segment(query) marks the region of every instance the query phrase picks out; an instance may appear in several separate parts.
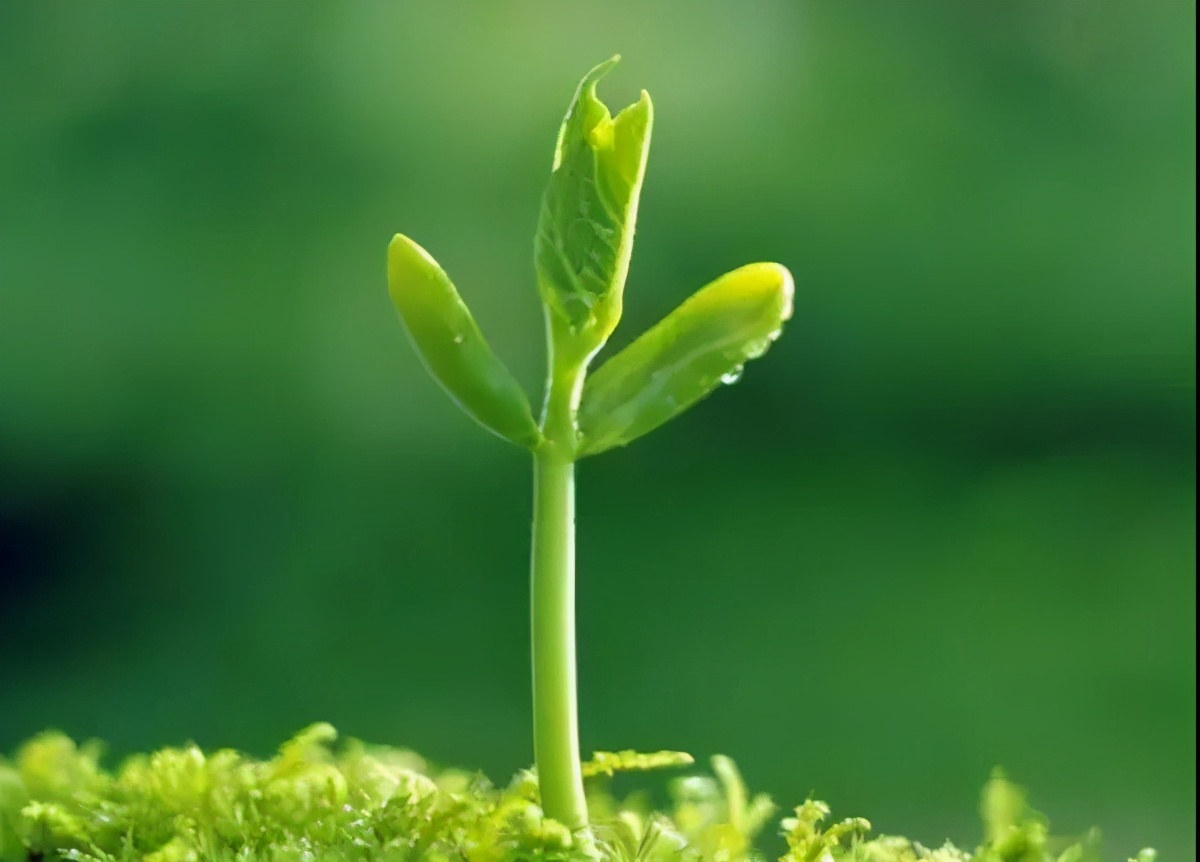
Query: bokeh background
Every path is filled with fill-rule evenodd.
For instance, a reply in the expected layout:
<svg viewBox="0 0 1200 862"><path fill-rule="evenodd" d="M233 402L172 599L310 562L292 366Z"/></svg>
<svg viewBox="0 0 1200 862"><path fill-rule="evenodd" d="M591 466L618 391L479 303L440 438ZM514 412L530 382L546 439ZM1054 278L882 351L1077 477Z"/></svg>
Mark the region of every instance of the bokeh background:
<svg viewBox="0 0 1200 862"><path fill-rule="evenodd" d="M579 485L581 707L584 748L671 748L735 756L751 784L790 806L814 789L841 811L932 842L975 839L977 791L994 764L1004 764L1066 832L1101 824L1115 856L1153 842L1172 860L1195 849L1195 246L1195 7L1187 1L662 3L28 2L0 2L0 751L46 726L109 740L114 754L189 740L265 753L310 720L504 777L531 760L526 591L530 487L528 458L467 422L419 368L385 295L384 248L396 230L417 237L450 271L494 345L533 394L542 375L542 325L532 277L531 238L558 124L578 77L615 51L626 58L600 90L617 107L650 89L658 115L619 347L712 277L752 259L782 260L797 275L797 313L783 340L741 380L635 446L584 464Z"/></svg>

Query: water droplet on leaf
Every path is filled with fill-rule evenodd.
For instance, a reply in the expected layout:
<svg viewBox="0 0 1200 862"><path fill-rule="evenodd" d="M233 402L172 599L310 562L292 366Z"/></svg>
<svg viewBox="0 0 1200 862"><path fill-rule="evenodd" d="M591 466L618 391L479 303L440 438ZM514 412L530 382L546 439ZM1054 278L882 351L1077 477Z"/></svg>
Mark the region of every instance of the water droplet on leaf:
<svg viewBox="0 0 1200 862"><path fill-rule="evenodd" d="M754 341L747 345L745 351L745 355L747 359L756 359L762 356L766 351L774 338L769 337ZM779 330L776 330L774 334L777 338Z"/></svg>
<svg viewBox="0 0 1200 862"><path fill-rule="evenodd" d="M742 365L738 365L721 377L721 382L726 385L731 385L739 381L744 373L744 369Z"/></svg>

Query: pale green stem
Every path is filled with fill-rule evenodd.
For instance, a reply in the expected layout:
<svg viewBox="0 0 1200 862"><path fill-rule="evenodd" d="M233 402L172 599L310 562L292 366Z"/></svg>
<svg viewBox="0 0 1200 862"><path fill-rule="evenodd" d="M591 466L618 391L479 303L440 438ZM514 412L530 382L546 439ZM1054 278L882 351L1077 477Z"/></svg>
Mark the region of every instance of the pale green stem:
<svg viewBox="0 0 1200 862"><path fill-rule="evenodd" d="M552 373L543 424L545 440L534 456L535 478L531 578L532 648L535 753L542 807L545 815L576 831L589 823L582 780L578 731L575 635L574 477L575 417L583 375L582 366L565 369L558 368Z"/></svg>

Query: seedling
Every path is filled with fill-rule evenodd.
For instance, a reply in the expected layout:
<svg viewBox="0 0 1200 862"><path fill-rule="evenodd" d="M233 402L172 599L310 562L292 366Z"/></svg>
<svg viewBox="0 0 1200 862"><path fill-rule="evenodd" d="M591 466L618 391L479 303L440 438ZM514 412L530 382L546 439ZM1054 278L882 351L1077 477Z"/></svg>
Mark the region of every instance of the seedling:
<svg viewBox="0 0 1200 862"><path fill-rule="evenodd" d="M637 799L617 800L601 783L615 773L691 764L690 756L675 752L601 752L581 764L577 731L574 623L574 465L579 459L627 444L664 423L739 374L743 363L764 353L791 312L793 285L788 271L778 264L753 264L728 273L704 288L589 376L589 363L617 326L651 128L651 104L647 94L613 118L595 96L596 82L617 62L615 57L583 78L560 132L535 244L537 280L545 312L549 356L545 400L537 422L522 389L489 348L450 280L424 249L400 235L389 246L390 292L423 362L456 402L487 429L533 452L535 483L532 565L533 663L536 775L524 770L505 788L454 770L435 770L411 752L351 742L334 752L335 729L321 722L303 730L265 762L226 749L207 754L194 745L131 757L114 773L101 768L97 744L79 746L62 734L47 731L22 746L11 764L0 757L0 862L535 862L749 862L761 859L753 844L776 809L767 796L749 794L732 759L713 757L713 776L690 776L672 783L668 810L658 813ZM858 817L829 823L829 807L812 797L779 824L787 847L779 862L1081 862L1097 858L1095 832L1076 840L1051 837L1046 819L1029 807L1022 791L997 773L985 787L981 808L986 836L974 853L946 844L935 850L896 836L868 837L870 823ZM582 779L590 777L598 822L589 829ZM1129 862L1155 862L1147 848Z"/></svg>
<svg viewBox="0 0 1200 862"><path fill-rule="evenodd" d="M531 580L534 745L542 808L549 817L576 831L588 824L578 739L575 629L574 474L577 461L629 443L670 420L723 384L735 381L747 361L763 355L792 312L793 280L787 269L776 263L752 263L723 275L693 295L669 315L591 373L588 366L619 324L653 122L653 109L648 93L613 117L596 95L597 82L619 61L615 57L591 70L580 83L557 136L550 180L543 197L534 250L536 277L546 324L548 360L543 409L537 422L523 389L487 343L450 279L429 253L404 235L395 235L387 251L390 294L416 350L433 377L466 413L492 432L534 454L534 493Z"/></svg>

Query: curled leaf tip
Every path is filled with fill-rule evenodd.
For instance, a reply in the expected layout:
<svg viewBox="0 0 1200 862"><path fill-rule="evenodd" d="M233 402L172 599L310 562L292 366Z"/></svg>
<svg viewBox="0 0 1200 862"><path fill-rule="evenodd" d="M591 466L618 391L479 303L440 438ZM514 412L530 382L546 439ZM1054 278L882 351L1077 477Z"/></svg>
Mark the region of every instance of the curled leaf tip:
<svg viewBox="0 0 1200 862"><path fill-rule="evenodd" d="M589 71L584 77L581 83L581 87L594 87L599 80L621 62L621 54L614 54L612 57L598 64Z"/></svg>

